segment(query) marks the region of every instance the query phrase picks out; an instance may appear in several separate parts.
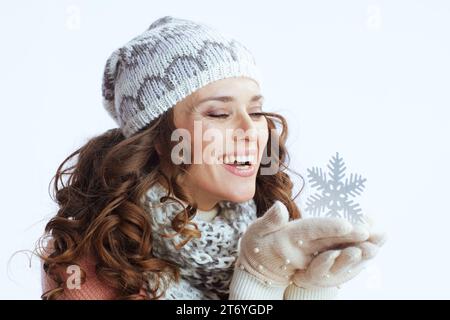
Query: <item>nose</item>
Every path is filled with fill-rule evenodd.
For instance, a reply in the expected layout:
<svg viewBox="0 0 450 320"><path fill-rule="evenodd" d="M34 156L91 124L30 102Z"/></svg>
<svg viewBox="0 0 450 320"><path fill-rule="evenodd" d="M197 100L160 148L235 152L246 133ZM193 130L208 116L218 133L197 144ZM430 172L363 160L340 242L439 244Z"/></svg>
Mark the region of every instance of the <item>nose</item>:
<svg viewBox="0 0 450 320"><path fill-rule="evenodd" d="M254 121L247 112L241 112L239 116L239 122L237 126L238 131L244 131L239 134L237 134L238 137L243 138L244 138L249 141L256 141L257 139L257 134L256 127Z"/></svg>

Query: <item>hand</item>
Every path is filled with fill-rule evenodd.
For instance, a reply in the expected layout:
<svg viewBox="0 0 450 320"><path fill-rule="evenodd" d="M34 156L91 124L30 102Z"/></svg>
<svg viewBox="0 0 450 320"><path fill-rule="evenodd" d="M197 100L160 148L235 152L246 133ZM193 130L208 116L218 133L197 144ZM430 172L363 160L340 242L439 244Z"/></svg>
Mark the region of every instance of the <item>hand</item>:
<svg viewBox="0 0 450 320"><path fill-rule="evenodd" d="M352 279L364 269L366 262L376 256L380 247L386 242L386 236L383 232L371 232L370 236L368 240L342 249L325 251L313 259L307 269L297 271L293 277L293 281L296 286L309 289L338 286ZM370 219L366 219L369 223L369 229L373 229L373 224Z"/></svg>
<svg viewBox="0 0 450 320"><path fill-rule="evenodd" d="M311 218L289 221L289 214L287 209L281 201L276 201L265 214L251 224L241 238L239 244L239 255L235 266L245 270L269 285L276 285L287 286L297 269L306 269L315 254L342 245L361 242L367 240L369 236L369 232L365 226L354 226L345 219L337 218Z"/></svg>

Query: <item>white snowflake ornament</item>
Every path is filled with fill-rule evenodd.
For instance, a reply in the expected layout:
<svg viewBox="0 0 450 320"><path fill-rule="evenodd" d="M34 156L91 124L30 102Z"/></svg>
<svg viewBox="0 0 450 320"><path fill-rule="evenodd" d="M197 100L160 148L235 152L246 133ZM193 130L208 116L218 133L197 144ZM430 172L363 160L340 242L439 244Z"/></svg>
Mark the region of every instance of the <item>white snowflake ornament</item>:
<svg viewBox="0 0 450 320"><path fill-rule="evenodd" d="M350 198L361 194L365 187L364 184L367 181L357 174L351 174L344 182L346 168L343 160L337 152L332 158L327 166L330 171L328 173L329 179L321 168L315 167L308 169L308 176L311 187L316 188L318 192L310 196L307 200L305 210L314 216L319 216L326 211L325 216L345 218L353 223L366 223L358 203L356 203Z"/></svg>

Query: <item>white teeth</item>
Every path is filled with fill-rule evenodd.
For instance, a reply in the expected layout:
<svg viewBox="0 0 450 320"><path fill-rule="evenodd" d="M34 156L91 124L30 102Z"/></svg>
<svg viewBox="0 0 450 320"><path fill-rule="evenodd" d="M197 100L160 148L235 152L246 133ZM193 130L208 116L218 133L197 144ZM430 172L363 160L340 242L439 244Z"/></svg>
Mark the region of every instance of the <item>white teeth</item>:
<svg viewBox="0 0 450 320"><path fill-rule="evenodd" d="M224 156L224 160L223 162L228 164L230 163L234 163L235 159L238 162L247 162L247 161L253 164L256 162L255 159L256 157L252 155L248 156L239 156L235 157L234 155L230 155L228 156Z"/></svg>

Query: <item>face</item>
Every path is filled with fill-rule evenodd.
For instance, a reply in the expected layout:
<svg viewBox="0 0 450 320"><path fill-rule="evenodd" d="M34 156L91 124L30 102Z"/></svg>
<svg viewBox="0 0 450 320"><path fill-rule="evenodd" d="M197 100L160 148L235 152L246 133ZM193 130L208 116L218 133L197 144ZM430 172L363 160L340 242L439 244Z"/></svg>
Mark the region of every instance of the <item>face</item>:
<svg viewBox="0 0 450 320"><path fill-rule="evenodd" d="M252 79L245 77L234 77L216 81L201 88L177 104L174 108L174 120L176 128L181 128L186 130L190 137L191 153L193 161L188 170L188 174L182 182L182 187L192 192L200 210L209 210L222 200L241 202L251 199L255 195L256 177L263 153L268 140L268 127L266 118L260 114L263 110L263 99L258 84ZM247 166L226 164L234 161L247 162Z"/></svg>

